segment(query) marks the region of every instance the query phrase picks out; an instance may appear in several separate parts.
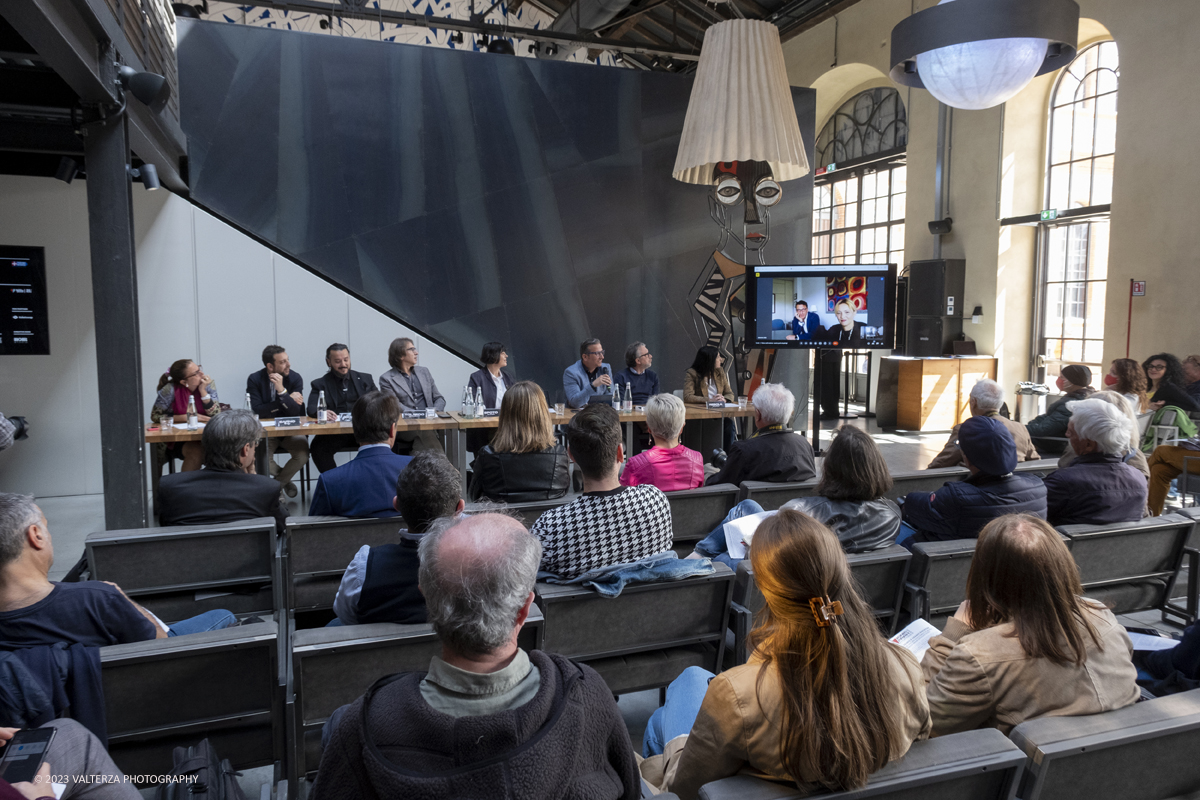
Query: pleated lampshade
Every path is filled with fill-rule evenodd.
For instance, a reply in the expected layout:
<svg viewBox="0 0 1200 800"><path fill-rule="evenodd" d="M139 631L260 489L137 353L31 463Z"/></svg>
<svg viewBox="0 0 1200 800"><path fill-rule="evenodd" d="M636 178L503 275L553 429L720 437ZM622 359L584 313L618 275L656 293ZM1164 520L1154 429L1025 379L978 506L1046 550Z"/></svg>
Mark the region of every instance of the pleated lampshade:
<svg viewBox="0 0 1200 800"><path fill-rule="evenodd" d="M674 179L693 184L711 184L714 165L720 162L763 161L770 163L775 181L787 181L805 176L810 170L796 116L777 27L767 21L736 19L715 24L706 30L673 173Z"/></svg>

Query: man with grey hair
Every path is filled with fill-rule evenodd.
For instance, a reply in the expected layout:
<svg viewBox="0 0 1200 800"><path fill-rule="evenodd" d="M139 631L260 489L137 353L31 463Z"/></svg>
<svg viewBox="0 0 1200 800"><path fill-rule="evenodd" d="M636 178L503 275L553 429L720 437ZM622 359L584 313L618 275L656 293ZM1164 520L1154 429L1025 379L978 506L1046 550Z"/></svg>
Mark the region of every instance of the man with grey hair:
<svg viewBox="0 0 1200 800"><path fill-rule="evenodd" d="M152 614L128 598L116 584L100 581L53 583L47 578L54 561L54 550L46 518L30 496L0 492L0 649L12 650L64 643L97 647L225 628L237 621L227 610L215 610L166 626Z"/></svg>
<svg viewBox="0 0 1200 800"><path fill-rule="evenodd" d="M280 501L278 484L269 477L255 474L255 451L262 434L261 424L249 410L235 409L214 416L205 426L202 436L202 444L205 452L203 469L164 476L160 482L160 521L163 526L206 524L239 521L269 516L275 518L279 532L283 530L287 514Z"/></svg>
<svg viewBox="0 0 1200 800"><path fill-rule="evenodd" d="M976 382L969 395L969 409L972 416L985 416L997 419L1008 429L1014 441L1018 462L1039 460L1039 455L1024 424L1001 415L1000 410L1004 403L1004 391L996 381L985 378ZM964 465L964 458L958 443L960 425L954 426L944 448L928 465L927 469L958 466Z"/></svg>
<svg viewBox="0 0 1200 800"><path fill-rule="evenodd" d="M789 427L795 401L793 394L781 384L762 383L755 391L752 398L755 409L755 432L753 436L733 443L729 449L726 462L720 471L707 480L706 485L723 484L727 483L737 485L744 481L790 482L808 480L815 477L815 464L812 448L805 438Z"/></svg>
<svg viewBox="0 0 1200 800"><path fill-rule="evenodd" d="M441 648L426 673L403 673L379 680L359 700L334 712L326 726L328 736L311 796L315 800L357 800L364 797L457 797L462 796L640 798L640 778L626 727L606 683L592 669L557 654L520 649L517 637L532 608L541 545L516 519L498 514L479 514L430 531L421 542L419 580Z"/></svg>
<svg viewBox="0 0 1200 800"><path fill-rule="evenodd" d="M1135 468L1125 463L1124 458L1129 449L1133 423L1121 409L1100 399L1087 399L1071 403L1067 437L1077 457L1069 466L1057 470L1045 478L1047 497L1047 519L1052 525L1081 524L1107 524L1141 519L1146 506L1148 487L1146 477Z"/></svg>

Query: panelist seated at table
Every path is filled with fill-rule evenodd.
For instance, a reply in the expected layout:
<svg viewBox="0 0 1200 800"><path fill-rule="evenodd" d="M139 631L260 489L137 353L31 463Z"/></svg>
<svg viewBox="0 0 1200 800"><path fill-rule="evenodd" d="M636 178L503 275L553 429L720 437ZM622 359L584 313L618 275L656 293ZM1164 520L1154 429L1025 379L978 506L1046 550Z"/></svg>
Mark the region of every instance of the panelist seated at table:
<svg viewBox="0 0 1200 800"><path fill-rule="evenodd" d="M820 317L817 313L809 311L807 302L799 299L795 304L795 314L789 325L791 332L785 337L789 340L809 341L821 339L821 335L825 330Z"/></svg>
<svg viewBox="0 0 1200 800"><path fill-rule="evenodd" d="M683 399L685 403L703 403L721 401L732 403L736 400L724 367L725 360L716 347L706 344L698 350L692 365L685 373ZM722 446L727 452L737 437L735 421L731 418L723 419Z"/></svg>
<svg viewBox="0 0 1200 800"><path fill-rule="evenodd" d="M704 484L704 467L702 454L681 444L679 440L686 420L686 408L682 400L670 394L657 394L648 399L645 410L648 427L655 445L630 459L620 477L621 484L627 486L650 484L665 492L697 488Z"/></svg>
<svg viewBox="0 0 1200 800"><path fill-rule="evenodd" d="M506 392L515 384L512 377L502 369L508 364L508 357L505 346L499 342L494 341L484 344L480 358L485 367L469 375L468 384L473 398L481 391L485 409L499 409ZM466 449L472 453L476 453L491 440L495 433L495 429L485 428L473 428L466 431Z"/></svg>
<svg viewBox="0 0 1200 800"><path fill-rule="evenodd" d="M570 488L569 462L565 448L557 443L545 396L540 387L528 380L515 383L503 397L496 434L490 443L479 451L473 463L470 498L512 503L549 500L564 496Z"/></svg>
<svg viewBox="0 0 1200 800"><path fill-rule="evenodd" d="M599 339L592 338L580 343L580 359L565 370L563 376L563 388L567 404L570 408L582 408L589 403L590 398L597 396L611 397L613 380L611 366L603 361L605 352Z"/></svg>
<svg viewBox="0 0 1200 800"><path fill-rule="evenodd" d="M393 395L380 391L371 391L359 398L352 409L354 436L359 445L357 455L348 463L322 474L314 492L309 514L313 516L327 516L384 518L397 516L398 512L394 507L395 487L398 476L411 460L409 456L396 455L391 449L396 435L396 422L400 414L399 403Z"/></svg>
<svg viewBox="0 0 1200 800"><path fill-rule="evenodd" d="M213 610L168 626L127 597L116 584L102 581L52 582L47 578L54 561L54 547L45 517L30 495L0 493L0 650L15 650L63 643L99 647L225 628L237 621L228 610Z"/></svg>
<svg viewBox="0 0 1200 800"><path fill-rule="evenodd" d="M626 369L618 372L614 378L615 388L623 399L626 394L626 386L631 387L631 398L634 405L645 406L649 398L660 393L659 375L650 369L653 357L645 343L639 341L631 344L627 349L625 355Z"/></svg>
<svg viewBox="0 0 1200 800"><path fill-rule="evenodd" d="M465 504L461 497L461 476L442 454L435 451L424 451L415 455L396 480L393 504L403 519L406 529L401 530L399 542L375 546L362 545L345 571L333 605L337 620L329 624L335 626L387 622L414 624L428 621L425 600L418 587L419 544L424 535L437 520L462 514Z"/></svg>
<svg viewBox="0 0 1200 800"><path fill-rule="evenodd" d="M359 398L376 390L375 382L369 374L352 370L350 352L347 345L335 342L326 349L326 361L329 371L323 376L311 382L306 410L309 417L316 419L318 402L324 391L328 421L336 421L339 414L350 413ZM335 455L339 451L356 449L360 443L350 434L331 434L314 437L309 448L314 465L323 473L336 468Z"/></svg>
<svg viewBox="0 0 1200 800"><path fill-rule="evenodd" d="M754 392L755 424L756 432L749 438L737 441L729 448L726 462L719 472L707 480L707 485L726 484L738 485L743 481L789 482L809 480L815 477L815 462L811 446L807 440L789 427L794 408L794 395L781 384L763 383Z"/></svg>
<svg viewBox="0 0 1200 800"><path fill-rule="evenodd" d="M393 339L388 350L388 363L392 368L380 376L379 388L396 396L403 411L420 411L431 408L440 412L445 410L446 401L437 388L432 375L427 368L418 365L419 352L412 339L405 337ZM415 453L426 449L442 450L435 431L420 430L398 432L394 449L401 454Z"/></svg>
<svg viewBox="0 0 1200 800"><path fill-rule="evenodd" d="M285 349L277 345L268 345L262 352L263 369L248 376L246 389L254 413L261 419L272 419L280 417L304 417L306 412L303 403L303 379L299 373L291 370L289 357ZM309 454L307 438L303 434L283 437L270 437L267 442L267 460L270 472L276 478L288 497L296 497L297 491L292 479L305 465ZM274 461L275 452L282 447L289 455L288 461L280 468Z"/></svg>
<svg viewBox="0 0 1200 800"><path fill-rule="evenodd" d="M163 430L168 430L173 422L186 423L189 400L194 404L199 422L206 423L221 410L218 394L213 379L203 372L202 367L189 359L181 359L172 363L167 372L160 378L157 388L158 392L150 413L151 422L160 425ZM182 442L178 443L161 443L155 446L162 448L161 461L171 458L183 458L182 471L194 471L202 466L204 453L200 442Z"/></svg>
<svg viewBox="0 0 1200 800"><path fill-rule="evenodd" d="M263 433L261 425L251 412L241 409L233 409L217 415L204 428L202 438L205 454L204 469L162 476L159 487L161 524L165 526L207 524L239 521L263 517L275 517L279 532L283 530L287 514L280 501L278 484L269 477L255 474L255 449Z"/></svg>

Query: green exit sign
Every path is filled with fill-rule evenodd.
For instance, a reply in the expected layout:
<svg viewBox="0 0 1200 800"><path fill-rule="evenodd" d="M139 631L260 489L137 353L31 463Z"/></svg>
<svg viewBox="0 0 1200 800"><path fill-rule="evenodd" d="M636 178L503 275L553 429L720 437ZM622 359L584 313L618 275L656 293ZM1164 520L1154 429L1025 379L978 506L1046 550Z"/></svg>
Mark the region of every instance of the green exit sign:
<svg viewBox="0 0 1200 800"><path fill-rule="evenodd" d="M826 171L828 172L832 172L836 170L836 162L832 163L831 163L826 166Z"/></svg>
<svg viewBox="0 0 1200 800"><path fill-rule="evenodd" d="M1047 209L1041 211L1041 221L1047 221L1056 220L1058 217L1058 209Z"/></svg>

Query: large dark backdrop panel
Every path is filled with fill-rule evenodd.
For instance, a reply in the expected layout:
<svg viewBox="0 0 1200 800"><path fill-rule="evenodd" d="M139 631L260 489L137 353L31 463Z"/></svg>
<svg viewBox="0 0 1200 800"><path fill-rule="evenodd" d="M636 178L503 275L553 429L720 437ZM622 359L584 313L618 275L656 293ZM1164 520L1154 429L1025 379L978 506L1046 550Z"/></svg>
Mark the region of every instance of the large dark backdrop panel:
<svg viewBox="0 0 1200 800"><path fill-rule="evenodd" d="M585 337L601 337L614 368L621 369L628 342L647 341L665 389L678 388L702 337L687 298L719 237L708 215L708 188L681 184L670 177L691 87L691 77L187 20L179 20L181 119L189 144L189 177L194 201L468 359L477 360L484 341L505 341L514 373L554 390ZM785 183L783 200L773 211L768 263L805 263L810 257L812 178ZM796 110L811 159L815 92L793 88Z"/></svg>

